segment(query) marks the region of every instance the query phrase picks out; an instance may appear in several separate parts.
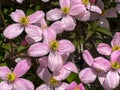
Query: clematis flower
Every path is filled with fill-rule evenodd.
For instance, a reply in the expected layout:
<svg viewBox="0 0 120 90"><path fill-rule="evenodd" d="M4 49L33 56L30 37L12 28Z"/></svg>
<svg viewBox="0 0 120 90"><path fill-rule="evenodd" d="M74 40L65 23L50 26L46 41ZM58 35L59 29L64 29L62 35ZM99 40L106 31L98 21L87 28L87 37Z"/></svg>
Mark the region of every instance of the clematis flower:
<svg viewBox="0 0 120 90"><path fill-rule="evenodd" d="M111 64L109 72L107 73L105 78L103 82L104 86L105 87L112 88L110 89L115 89L119 84L120 78L119 73L120 75L120 51L117 50L117 51L112 52L111 56L110 57L110 62ZM108 66L107 63L106 66Z"/></svg>
<svg viewBox="0 0 120 90"><path fill-rule="evenodd" d="M61 68L63 64L62 55L65 54L69 54L73 52L74 52L75 48L73 44L72 45L71 41L63 39L64 40L57 41L56 38L56 34L55 34L50 31L49 32L45 30L47 32L44 32L44 43L36 43L30 46L30 48L28 50L28 54L33 57L38 57L46 55L49 53L48 58L49 58L48 61L49 66L52 72L53 71L59 71ZM57 65L57 69L56 67Z"/></svg>
<svg viewBox="0 0 120 90"><path fill-rule="evenodd" d="M80 71L79 76L80 80L84 83L86 84L91 83L94 81L95 81L95 80L98 75L98 78L100 78L99 75L100 77L101 73L104 73L108 71L109 69L110 71L110 66L111 66L110 62L106 59L102 57L93 58L89 52L90 51L86 50L83 52L83 57L86 62L90 67L88 67Z"/></svg>
<svg viewBox="0 0 120 90"><path fill-rule="evenodd" d="M64 82L61 81L64 80L71 74L69 73L73 72L78 73L77 68L72 62L68 62L64 64L60 71L55 72L54 71L52 75L48 69L48 57L43 57L39 59L39 62L40 66L37 71L38 76L47 84L43 84L36 89L37 90L43 90L41 89L46 90L52 90L50 89L54 90L52 89L59 90L64 90L67 86L68 84Z"/></svg>
<svg viewBox="0 0 120 90"><path fill-rule="evenodd" d="M17 9L16 11L11 13L11 15L10 15L13 20L14 21L17 23L13 24L12 24L7 27L4 31L3 33L5 37L9 39L13 39L20 35L23 31L25 28L25 32L32 37L40 38L38 39L41 40L42 38L41 33L42 35L42 32L40 28L37 26L33 24L39 20L44 17L44 15L43 11L37 11L34 13L28 16L25 16L25 13L21 10Z"/></svg>
<svg viewBox="0 0 120 90"><path fill-rule="evenodd" d="M14 70L12 71L6 66L1 66L0 69L0 77L3 81L0 82L0 90L34 90L34 86L32 82L28 80L21 78L21 76L22 76L30 69L31 65L30 61L26 59L25 59L21 61L16 65L16 66Z"/></svg>
<svg viewBox="0 0 120 90"><path fill-rule="evenodd" d="M107 45L109 44L103 43L98 44L97 49L98 52L103 55L110 55L113 51L118 50L120 50L120 33L118 32L116 32L111 42L111 46Z"/></svg>
<svg viewBox="0 0 120 90"><path fill-rule="evenodd" d="M75 16L76 19L82 21L88 21L90 18L91 12L89 11L95 12L99 14L103 13L102 12L100 8L98 6L94 5L94 2L96 1L92 0L71 0L71 4L74 5L81 5L82 4L85 8L85 12L82 16L79 14Z"/></svg>
<svg viewBox="0 0 120 90"><path fill-rule="evenodd" d="M85 90L85 88L83 84L81 83L77 85L78 84L74 81L70 83L65 90Z"/></svg>
<svg viewBox="0 0 120 90"><path fill-rule="evenodd" d="M47 19L53 21L54 21L58 20L62 18L62 21L66 27L65 29L66 31L70 31L74 30L75 26L76 26L76 22L74 16L78 15L79 14L83 15L84 14L86 9L85 9L84 5L80 4L81 5L77 5L71 6L71 0L59 0L59 3L61 8L60 9L56 8L51 10L47 12Z"/></svg>
<svg viewBox="0 0 120 90"><path fill-rule="evenodd" d="M101 14L93 13L91 13L91 20L95 20L98 19L99 25L100 27L104 27L110 29L109 22L107 19L108 18L117 18L117 14L116 9L112 7L113 8L105 9L104 8L104 2L103 4L102 0L98 0L96 4L97 5L101 8L102 12Z"/></svg>

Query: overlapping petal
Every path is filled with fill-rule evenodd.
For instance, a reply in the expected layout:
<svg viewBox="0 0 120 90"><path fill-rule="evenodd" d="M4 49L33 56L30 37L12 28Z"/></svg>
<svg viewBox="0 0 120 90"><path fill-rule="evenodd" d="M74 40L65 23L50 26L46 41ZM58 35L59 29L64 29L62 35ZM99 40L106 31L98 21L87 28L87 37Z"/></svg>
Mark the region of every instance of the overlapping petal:
<svg viewBox="0 0 120 90"><path fill-rule="evenodd" d="M3 81L1 82L0 83L0 90L12 90L13 88L12 84L8 84L8 82L7 81Z"/></svg>
<svg viewBox="0 0 120 90"><path fill-rule="evenodd" d="M67 8L65 7L69 8L70 6L70 0L59 0L60 6L62 8Z"/></svg>

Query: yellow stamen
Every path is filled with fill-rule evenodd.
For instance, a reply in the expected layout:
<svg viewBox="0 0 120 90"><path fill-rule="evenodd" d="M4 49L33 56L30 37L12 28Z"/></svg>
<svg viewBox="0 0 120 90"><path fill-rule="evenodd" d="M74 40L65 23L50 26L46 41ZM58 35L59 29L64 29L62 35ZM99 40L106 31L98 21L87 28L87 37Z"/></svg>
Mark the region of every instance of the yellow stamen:
<svg viewBox="0 0 120 90"><path fill-rule="evenodd" d="M83 4L86 5L90 3L89 0L82 0Z"/></svg>
<svg viewBox="0 0 120 90"><path fill-rule="evenodd" d="M59 83L58 82L56 79L52 78L51 77L49 81L51 85L55 86Z"/></svg>
<svg viewBox="0 0 120 90"><path fill-rule="evenodd" d="M79 89L81 88L77 87L73 90L81 90Z"/></svg>
<svg viewBox="0 0 120 90"><path fill-rule="evenodd" d="M70 9L69 7L66 7L62 9L62 10L64 14L68 14Z"/></svg>
<svg viewBox="0 0 120 90"><path fill-rule="evenodd" d="M112 63L112 68L115 69L119 69L120 68L120 64L117 62L112 62L111 65Z"/></svg>
<svg viewBox="0 0 120 90"><path fill-rule="evenodd" d="M50 41L50 46L52 50L56 51L58 48L58 41L52 41L51 43Z"/></svg>
<svg viewBox="0 0 120 90"><path fill-rule="evenodd" d="M112 51L119 50L120 50L120 46L114 46L112 49Z"/></svg>
<svg viewBox="0 0 120 90"><path fill-rule="evenodd" d="M12 74L8 74L7 78L9 82L13 82L15 79L16 78L14 73L10 73Z"/></svg>
<svg viewBox="0 0 120 90"><path fill-rule="evenodd" d="M27 25L29 21L27 17L23 17L20 19L20 23L23 25Z"/></svg>

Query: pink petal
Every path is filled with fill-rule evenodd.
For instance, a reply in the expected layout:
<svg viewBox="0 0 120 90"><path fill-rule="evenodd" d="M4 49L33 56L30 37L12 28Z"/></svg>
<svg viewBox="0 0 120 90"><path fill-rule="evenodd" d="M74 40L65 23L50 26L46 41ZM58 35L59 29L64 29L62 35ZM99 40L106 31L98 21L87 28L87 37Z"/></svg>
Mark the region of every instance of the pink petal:
<svg viewBox="0 0 120 90"><path fill-rule="evenodd" d="M47 28L47 29L43 31L44 42L46 42L48 44L51 42L56 40L56 32L51 28Z"/></svg>
<svg viewBox="0 0 120 90"><path fill-rule="evenodd" d="M41 41L42 37L42 31L38 26L32 25L27 25L25 28L26 33L31 36L33 37L37 37L40 38Z"/></svg>
<svg viewBox="0 0 120 90"><path fill-rule="evenodd" d="M63 8L69 8L70 6L70 0L59 0L60 7Z"/></svg>
<svg viewBox="0 0 120 90"><path fill-rule="evenodd" d="M81 90L86 90L83 84L81 82L78 86L80 89Z"/></svg>
<svg viewBox="0 0 120 90"><path fill-rule="evenodd" d="M46 84L43 84L41 85L34 90L50 90L50 86Z"/></svg>
<svg viewBox="0 0 120 90"><path fill-rule="evenodd" d="M71 62L66 62L63 66L64 68L72 72L77 73L78 73L78 70L75 64Z"/></svg>
<svg viewBox="0 0 120 90"><path fill-rule="evenodd" d="M45 19L46 18L40 18L42 19L37 22L39 23L41 28L42 28L42 30L46 29L48 26L47 27L47 23Z"/></svg>
<svg viewBox="0 0 120 90"><path fill-rule="evenodd" d="M66 79L71 73L72 72L68 70L63 67L61 67L63 68L56 72L53 72L53 76L56 80L61 81Z"/></svg>
<svg viewBox="0 0 120 90"><path fill-rule="evenodd" d="M118 50L117 50L113 52L110 57L110 61L112 62L116 62L120 63L120 51Z"/></svg>
<svg viewBox="0 0 120 90"><path fill-rule="evenodd" d="M25 60L21 60L16 66L13 72L16 76L16 77L20 77L24 75L31 67L31 61L30 63L29 59L23 59ZM22 67L21 68L21 66L22 66Z"/></svg>
<svg viewBox="0 0 120 90"><path fill-rule="evenodd" d="M88 50L85 50L83 53L83 58L88 65L91 66L92 66L94 60L92 56L91 55Z"/></svg>
<svg viewBox="0 0 120 90"><path fill-rule="evenodd" d="M120 46L120 32L116 32L114 35L114 36L111 42L112 47L119 46Z"/></svg>
<svg viewBox="0 0 120 90"><path fill-rule="evenodd" d="M16 10L16 11L11 13L10 16L15 22L19 22L22 17L25 17L25 14L23 10L17 9Z"/></svg>
<svg viewBox="0 0 120 90"><path fill-rule="evenodd" d="M102 10L97 6L88 4L87 7L88 10L99 13L100 14L102 14Z"/></svg>
<svg viewBox="0 0 120 90"><path fill-rule="evenodd" d="M26 79L18 78L14 81L13 86L14 84L14 90L34 90L34 86L32 82Z"/></svg>
<svg viewBox="0 0 120 90"><path fill-rule="evenodd" d="M71 53L75 51L75 48L71 41L63 39L64 40L60 40L59 43L58 47L58 51L64 53Z"/></svg>
<svg viewBox="0 0 120 90"><path fill-rule="evenodd" d="M77 87L77 83L75 81L71 82L67 87L66 90L73 90Z"/></svg>
<svg viewBox="0 0 120 90"><path fill-rule="evenodd" d="M37 73L40 78L45 82L47 82L45 83L49 82L50 78L52 78L52 76L48 70L48 68L46 67L41 67L41 66L37 69Z"/></svg>
<svg viewBox="0 0 120 90"><path fill-rule="evenodd" d="M70 15L71 15L75 16L79 14L79 15L83 16L85 13L86 9L84 5L80 4L81 5L74 5L74 6L70 8L70 13L69 11Z"/></svg>
<svg viewBox="0 0 120 90"><path fill-rule="evenodd" d="M95 82L95 80L97 76L97 75L96 71L90 68L86 68L82 70L81 70L79 74L79 77L82 82L86 84L92 83L94 80Z"/></svg>
<svg viewBox="0 0 120 90"><path fill-rule="evenodd" d="M13 85L12 84L8 84L8 82L7 81L4 81L0 82L0 90L12 90L13 89Z"/></svg>
<svg viewBox="0 0 120 90"><path fill-rule="evenodd" d="M117 4L116 6L116 10L119 14L120 12L120 4Z"/></svg>
<svg viewBox="0 0 120 90"><path fill-rule="evenodd" d="M33 57L37 57L46 55L50 50L47 44L41 43L36 43L32 45L31 45L29 49L28 50L28 54Z"/></svg>
<svg viewBox="0 0 120 90"><path fill-rule="evenodd" d="M102 57L98 57L94 59L93 66L95 69L105 71L105 72L109 70L110 70L111 66L110 60L109 62L107 59L106 59Z"/></svg>
<svg viewBox="0 0 120 90"><path fill-rule="evenodd" d="M38 59L40 67L44 67L44 68L48 66L48 58L49 57L45 56L43 57L42 57Z"/></svg>
<svg viewBox="0 0 120 90"><path fill-rule="evenodd" d="M62 68L63 64L63 61L61 56L60 53L56 52L52 52L49 54L48 61L48 66L51 71L58 71Z"/></svg>
<svg viewBox="0 0 120 90"><path fill-rule="evenodd" d="M37 11L32 14L28 16L29 22L30 23L34 23L42 19L42 17L43 19L45 15L43 11Z"/></svg>
<svg viewBox="0 0 120 90"><path fill-rule="evenodd" d="M3 33L5 37L9 39L13 39L20 35L23 31L24 27L20 27L22 26L19 24L13 24L11 25L10 25L5 29Z"/></svg>
<svg viewBox="0 0 120 90"><path fill-rule="evenodd" d="M80 21L88 21L90 18L90 11L85 11L85 14L83 15L80 14L80 15L75 16L77 20L78 19ZM81 16L82 16L82 17L81 18Z"/></svg>
<svg viewBox="0 0 120 90"><path fill-rule="evenodd" d="M15 0L19 3L22 3L24 1L22 0Z"/></svg>
<svg viewBox="0 0 120 90"><path fill-rule="evenodd" d="M65 25L65 29L66 31L70 31L74 30L74 29L76 25L75 17L74 19L72 16L68 15L67 16L63 17L62 21Z"/></svg>
<svg viewBox="0 0 120 90"><path fill-rule="evenodd" d="M56 9L53 9L47 12L46 16L48 20L53 21L55 21L61 18L62 16L62 11L60 9L54 8Z"/></svg>
<svg viewBox="0 0 120 90"><path fill-rule="evenodd" d="M105 80L105 84L110 88L115 89L119 84L120 78L117 71L109 71L106 76Z"/></svg>
<svg viewBox="0 0 120 90"><path fill-rule="evenodd" d="M97 1L96 5L102 9L103 11L104 9L104 2L101 0L97 0Z"/></svg>
<svg viewBox="0 0 120 90"><path fill-rule="evenodd" d="M7 75L11 73L10 69L6 66L1 66L0 69L0 78L4 80L7 80Z"/></svg>
<svg viewBox="0 0 120 90"><path fill-rule="evenodd" d="M65 90L68 85L67 83L63 82L57 87L55 87L55 90Z"/></svg>
<svg viewBox="0 0 120 90"><path fill-rule="evenodd" d="M105 17L108 18L117 18L117 13L115 8L109 8L111 9L107 9L105 12Z"/></svg>
<svg viewBox="0 0 120 90"><path fill-rule="evenodd" d="M111 45L110 47L109 45L104 43L100 43L99 45L98 43L97 50L98 52L103 55L110 55L112 51Z"/></svg>
<svg viewBox="0 0 120 90"><path fill-rule="evenodd" d="M58 34L62 33L65 29L65 26L63 22L61 21L57 21L53 23L50 27L51 28Z"/></svg>

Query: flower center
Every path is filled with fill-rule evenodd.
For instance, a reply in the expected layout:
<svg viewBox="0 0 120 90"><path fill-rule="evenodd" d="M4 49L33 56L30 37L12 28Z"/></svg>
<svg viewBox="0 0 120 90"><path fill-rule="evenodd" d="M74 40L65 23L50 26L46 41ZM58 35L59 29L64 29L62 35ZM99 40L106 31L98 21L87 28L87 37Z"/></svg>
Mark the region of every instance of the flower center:
<svg viewBox="0 0 120 90"><path fill-rule="evenodd" d="M23 25L27 25L29 21L27 17L23 17L20 19L20 23Z"/></svg>
<svg viewBox="0 0 120 90"><path fill-rule="evenodd" d="M15 79L16 78L14 73L10 73L12 74L8 74L7 78L9 82L13 82Z"/></svg>
<svg viewBox="0 0 120 90"><path fill-rule="evenodd" d="M80 90L80 88L79 87L75 87L75 89L73 90Z"/></svg>
<svg viewBox="0 0 120 90"><path fill-rule="evenodd" d="M113 51L118 50L120 50L120 46L116 46L112 48Z"/></svg>
<svg viewBox="0 0 120 90"><path fill-rule="evenodd" d="M56 79L52 78L50 78L50 81L49 81L51 85L56 86L58 82Z"/></svg>
<svg viewBox="0 0 120 90"><path fill-rule="evenodd" d="M51 43L50 41L50 46L52 50L56 51L58 48L58 41L52 41Z"/></svg>
<svg viewBox="0 0 120 90"><path fill-rule="evenodd" d="M112 68L115 69L119 69L120 68L120 64L117 62L113 62L112 64Z"/></svg>
<svg viewBox="0 0 120 90"><path fill-rule="evenodd" d="M69 7L64 7L66 8L62 8L62 10L64 14L68 14L70 9Z"/></svg>
<svg viewBox="0 0 120 90"><path fill-rule="evenodd" d="M82 0L83 4L86 5L90 3L89 0Z"/></svg>

